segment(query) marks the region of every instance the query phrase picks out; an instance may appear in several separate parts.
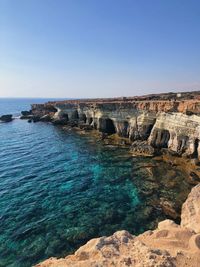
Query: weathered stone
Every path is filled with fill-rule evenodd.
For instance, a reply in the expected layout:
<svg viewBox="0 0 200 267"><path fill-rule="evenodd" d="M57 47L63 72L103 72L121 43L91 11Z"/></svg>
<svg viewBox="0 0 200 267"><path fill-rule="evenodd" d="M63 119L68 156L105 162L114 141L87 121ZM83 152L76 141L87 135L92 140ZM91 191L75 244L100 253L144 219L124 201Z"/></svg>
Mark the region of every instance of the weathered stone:
<svg viewBox="0 0 200 267"><path fill-rule="evenodd" d="M141 141L137 140L139 141L134 141L131 146L130 151L136 155L139 155L154 156L156 153L155 147L154 149L151 145L149 145L147 141Z"/></svg>
<svg viewBox="0 0 200 267"><path fill-rule="evenodd" d="M44 104L32 105L32 113L36 116L41 117L48 114L54 123L65 125L68 123L73 124L86 123L92 127L104 133L111 134L116 133L119 137L128 138L132 141L141 140L147 140L149 144L155 148L160 149L166 148L178 155L193 159L200 159L200 101L199 92L190 92L188 93L181 93L181 97L176 97L174 93L149 96L126 98L96 99L73 100L50 102Z"/></svg>
<svg viewBox="0 0 200 267"><path fill-rule="evenodd" d="M192 230L197 233L200 233L200 184L199 184L193 188L190 193L187 199L183 205L182 207L181 220L181 226L186 227Z"/></svg>
<svg viewBox="0 0 200 267"><path fill-rule="evenodd" d="M4 115L0 116L0 121L5 122L11 122L13 119L11 114L7 114L9 115Z"/></svg>
<svg viewBox="0 0 200 267"><path fill-rule="evenodd" d="M40 121L49 122L51 121L51 119L50 115L47 114L43 116L40 118Z"/></svg>
<svg viewBox="0 0 200 267"><path fill-rule="evenodd" d="M194 235L190 238L189 242L190 248L200 253L200 234L196 234L198 235Z"/></svg>
<svg viewBox="0 0 200 267"><path fill-rule="evenodd" d="M154 129L151 134L151 143L150 141L151 146L155 147L156 148L166 148L168 147L168 143L170 136L169 131L165 129L160 129L154 128Z"/></svg>
<svg viewBox="0 0 200 267"><path fill-rule="evenodd" d="M158 223L158 229L160 230L167 229L173 227L179 227L179 225L177 225L174 221L167 219L163 221Z"/></svg>
<svg viewBox="0 0 200 267"><path fill-rule="evenodd" d="M161 198L160 201L160 205L164 213L174 219L178 218L179 216L179 215L175 209L174 204L170 201L163 198Z"/></svg>
<svg viewBox="0 0 200 267"><path fill-rule="evenodd" d="M155 250L150 248L138 239L136 241L135 237L126 231L120 231L115 233L109 237L103 237L90 240L87 244L77 250L74 255L67 256L65 259L61 259L51 258L47 260L40 264L36 265L38 267L58 266L69 267L92 267L96 266L103 267L108 267L112 266L121 267L131 266L138 267L159 267L163 266L168 267L173 267L173 257L167 252L163 250Z"/></svg>
<svg viewBox="0 0 200 267"><path fill-rule="evenodd" d="M194 172L190 172L190 175L188 177L188 182L193 185L197 185L200 181L200 177Z"/></svg>
<svg viewBox="0 0 200 267"><path fill-rule="evenodd" d="M29 111L21 111L22 116L27 116L32 115L32 111L31 110Z"/></svg>

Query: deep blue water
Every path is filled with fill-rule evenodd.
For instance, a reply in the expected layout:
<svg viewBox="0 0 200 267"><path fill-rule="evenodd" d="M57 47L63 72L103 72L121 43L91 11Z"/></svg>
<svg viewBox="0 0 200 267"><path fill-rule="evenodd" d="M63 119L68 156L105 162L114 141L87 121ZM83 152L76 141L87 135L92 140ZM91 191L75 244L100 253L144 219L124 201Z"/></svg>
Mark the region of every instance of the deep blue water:
<svg viewBox="0 0 200 267"><path fill-rule="evenodd" d="M146 206L150 196L139 191L143 185L143 191L148 191L149 183L145 183L146 174L143 169L136 172L138 164L149 164L150 159L134 158L128 153L128 149L106 146L89 135L82 136L72 131L67 131L61 128L45 123L30 123L17 119L12 122L0 124L0 266L28 267L49 257L55 256L60 257L73 252L81 245L92 238L104 235L109 235L117 230L124 229L136 234L154 226L156 221L166 217L160 212L153 211L152 206ZM11 113L18 114L20 110L30 109L29 104L44 102L44 100L5 100L0 100L0 114ZM178 185L176 190L167 189L165 193L173 198L178 191ZM157 171L153 179L158 179L163 192L165 183L161 184L162 178L157 177ZM154 194L151 198L156 201L158 196ZM166 166L167 171L170 166Z"/></svg>
<svg viewBox="0 0 200 267"><path fill-rule="evenodd" d="M38 104L53 100L55 99L50 99L32 98L21 98L23 99L17 98L0 98L0 116L6 114L13 114L13 116L19 116L22 110L30 110L31 108L31 104Z"/></svg>

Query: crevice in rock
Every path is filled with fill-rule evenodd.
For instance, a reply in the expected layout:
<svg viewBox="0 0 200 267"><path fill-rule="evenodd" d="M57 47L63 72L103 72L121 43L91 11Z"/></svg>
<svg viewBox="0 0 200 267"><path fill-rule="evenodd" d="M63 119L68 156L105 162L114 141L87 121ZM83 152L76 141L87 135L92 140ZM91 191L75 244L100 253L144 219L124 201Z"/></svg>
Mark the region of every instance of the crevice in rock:
<svg viewBox="0 0 200 267"><path fill-rule="evenodd" d="M162 129L154 129L153 133L152 142L151 140L151 145L156 148L166 148L168 147L168 143L170 136L170 134L168 130Z"/></svg>
<svg viewBox="0 0 200 267"><path fill-rule="evenodd" d="M94 118L90 117L86 120L88 120L88 124L91 125L93 121L93 119Z"/></svg>
<svg viewBox="0 0 200 267"><path fill-rule="evenodd" d="M188 136L179 136L177 141L178 141L177 151L180 155L181 154L185 152L187 148L188 140L189 139Z"/></svg>
<svg viewBox="0 0 200 267"><path fill-rule="evenodd" d="M195 139L194 142L194 152L192 156L194 157L192 158L198 158L198 149L199 143L199 139Z"/></svg>

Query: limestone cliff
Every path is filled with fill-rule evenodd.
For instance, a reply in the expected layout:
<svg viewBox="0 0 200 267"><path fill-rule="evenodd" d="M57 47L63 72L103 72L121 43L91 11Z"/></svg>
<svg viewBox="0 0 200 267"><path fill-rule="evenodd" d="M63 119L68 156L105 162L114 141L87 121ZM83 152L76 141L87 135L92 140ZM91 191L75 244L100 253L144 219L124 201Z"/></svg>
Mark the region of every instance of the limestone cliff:
<svg viewBox="0 0 200 267"><path fill-rule="evenodd" d="M173 94L173 93L157 95L152 95L140 97L126 98L100 99L71 100L65 101L51 102L41 105L32 105L32 114L44 120L50 120L57 124L66 124L74 126L89 126L103 133L112 134L116 133L121 137L129 138L131 142L137 140L147 141L149 145L155 148L167 148L179 154L192 158L200 158L200 147L199 143L200 137L200 91L191 93Z"/></svg>
<svg viewBox="0 0 200 267"><path fill-rule="evenodd" d="M176 224L170 220L166 220L158 224L158 228L153 231L148 231L136 237L125 231L120 231L115 233L109 237L102 237L90 240L87 244L78 249L74 254L61 259L51 258L35 266L40 267L106 267L114 266L119 267L127 266L142 267L184 267L188 266L193 267L198 267L200 260L200 230L199 226L200 220L200 211L199 207L200 199L200 185L193 188L187 200L183 205L181 226Z"/></svg>

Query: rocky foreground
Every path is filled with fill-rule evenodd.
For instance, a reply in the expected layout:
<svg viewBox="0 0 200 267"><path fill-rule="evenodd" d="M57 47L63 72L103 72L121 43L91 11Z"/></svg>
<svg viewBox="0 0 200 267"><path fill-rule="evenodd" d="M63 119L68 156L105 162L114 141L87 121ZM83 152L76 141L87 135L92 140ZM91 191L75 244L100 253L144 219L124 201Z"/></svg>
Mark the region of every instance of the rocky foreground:
<svg viewBox="0 0 200 267"><path fill-rule="evenodd" d="M200 266L200 194L200 184L193 188L182 208L181 223L179 226L170 220L163 221L158 224L158 228L153 231L148 231L138 236L134 236L126 231L119 231L108 237L102 237L93 239L88 242L77 250L74 255L70 255L62 259L51 258L35 266L38 267L108 267L113 266L120 267L124 266L145 267L196 267Z"/></svg>

